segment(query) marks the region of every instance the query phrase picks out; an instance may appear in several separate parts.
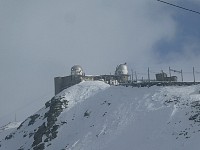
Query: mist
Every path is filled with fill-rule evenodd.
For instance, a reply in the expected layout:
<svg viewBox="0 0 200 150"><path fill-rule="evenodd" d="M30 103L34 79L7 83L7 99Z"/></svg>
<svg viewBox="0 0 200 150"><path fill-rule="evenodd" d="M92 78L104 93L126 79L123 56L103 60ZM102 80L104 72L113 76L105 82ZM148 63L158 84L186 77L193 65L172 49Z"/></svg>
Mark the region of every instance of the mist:
<svg viewBox="0 0 200 150"><path fill-rule="evenodd" d="M158 1L136 0L128 0L124 1L116 0L60 0L56 1L50 0L45 0L41 1L37 0L32 1L20 0L0 0L0 66L1 70L0 75L0 124L14 120L16 114L18 120L22 120L44 106L44 103L54 96L54 86L53 79L57 76L65 76L70 74L70 68L74 65L78 64L82 66L86 74L107 74L114 73L115 67L119 64L127 62L128 68L138 72L139 77L146 76L147 68L150 67L151 71L151 77L154 78L154 74L162 69L167 71L168 66L190 72L193 66L200 71L199 60L200 56L199 49L199 34L194 34L192 30L185 30L186 27L198 29L200 24L199 16L186 13L182 13L178 10L157 2ZM196 6L198 2L193 0L190 6ZM195 24L187 23L195 20ZM186 15L188 19L183 20Z"/></svg>

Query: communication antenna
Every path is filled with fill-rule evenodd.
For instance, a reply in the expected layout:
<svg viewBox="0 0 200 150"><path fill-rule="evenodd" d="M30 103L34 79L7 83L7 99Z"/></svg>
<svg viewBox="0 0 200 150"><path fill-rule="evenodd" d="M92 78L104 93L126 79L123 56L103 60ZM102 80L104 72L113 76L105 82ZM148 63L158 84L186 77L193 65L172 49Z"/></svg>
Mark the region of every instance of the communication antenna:
<svg viewBox="0 0 200 150"><path fill-rule="evenodd" d="M131 74L132 72L131 78L131 82L133 82L133 70L131 68Z"/></svg>
<svg viewBox="0 0 200 150"><path fill-rule="evenodd" d="M171 83L171 68L169 66L169 70L170 80Z"/></svg>
<svg viewBox="0 0 200 150"><path fill-rule="evenodd" d="M16 112L15 115L15 122L17 122L16 116Z"/></svg>
<svg viewBox="0 0 200 150"><path fill-rule="evenodd" d="M195 70L193 66L193 72L194 84L195 82Z"/></svg>
<svg viewBox="0 0 200 150"><path fill-rule="evenodd" d="M150 78L149 67L148 68L148 82L150 82Z"/></svg>
<svg viewBox="0 0 200 150"><path fill-rule="evenodd" d="M135 70L135 75L136 81L137 83L137 74Z"/></svg>

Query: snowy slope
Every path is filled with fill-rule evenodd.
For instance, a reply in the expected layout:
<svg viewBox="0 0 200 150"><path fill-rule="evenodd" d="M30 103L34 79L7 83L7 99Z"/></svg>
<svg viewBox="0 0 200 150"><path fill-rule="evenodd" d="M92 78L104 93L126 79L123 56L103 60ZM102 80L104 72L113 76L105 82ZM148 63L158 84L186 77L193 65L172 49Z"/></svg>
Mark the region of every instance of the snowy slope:
<svg viewBox="0 0 200 150"><path fill-rule="evenodd" d="M1 127L0 128L0 139L3 137L5 137L15 130L16 128L20 126L21 122L9 122L9 123Z"/></svg>
<svg viewBox="0 0 200 150"><path fill-rule="evenodd" d="M56 149L61 150L123 150L155 150L159 149L166 150L195 150L199 149L200 145L198 141L200 137L200 86L174 87L159 87L155 86L148 88L138 88L115 86L111 86L99 81L89 82L83 82L67 89L57 95L47 102L43 108L36 113L25 120L20 126L5 137L0 135L0 149L5 150L17 149L24 150L32 149L37 150L41 149L54 150Z"/></svg>

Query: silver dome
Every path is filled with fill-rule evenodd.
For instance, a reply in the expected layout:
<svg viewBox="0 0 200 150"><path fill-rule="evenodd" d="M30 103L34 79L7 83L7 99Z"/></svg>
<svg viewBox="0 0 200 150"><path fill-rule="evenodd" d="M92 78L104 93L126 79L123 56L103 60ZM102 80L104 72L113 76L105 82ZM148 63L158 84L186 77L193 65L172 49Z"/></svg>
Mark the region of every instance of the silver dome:
<svg viewBox="0 0 200 150"><path fill-rule="evenodd" d="M81 66L79 65L74 65L71 69L71 75L83 75L83 70Z"/></svg>
<svg viewBox="0 0 200 150"><path fill-rule="evenodd" d="M125 62L125 64L121 64L118 66L117 67L115 73L117 75L127 75L128 73L128 68L126 64Z"/></svg>
<svg viewBox="0 0 200 150"><path fill-rule="evenodd" d="M70 69L73 70L83 70L81 66L79 65L75 65Z"/></svg>

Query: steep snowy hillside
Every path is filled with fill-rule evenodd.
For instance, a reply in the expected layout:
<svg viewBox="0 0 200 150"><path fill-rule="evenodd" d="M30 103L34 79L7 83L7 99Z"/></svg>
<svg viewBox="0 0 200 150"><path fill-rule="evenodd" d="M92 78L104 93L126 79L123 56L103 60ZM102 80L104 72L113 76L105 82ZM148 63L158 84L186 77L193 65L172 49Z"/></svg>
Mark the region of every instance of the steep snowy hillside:
<svg viewBox="0 0 200 150"><path fill-rule="evenodd" d="M83 82L67 89L57 95L47 102L43 108L36 113L25 120L17 129L13 129L11 133L4 137L0 134L0 149L5 150L17 149L20 150L26 150L30 149L37 150L41 150L45 149L50 150L111 150L134 150L153 150L157 149L168 150L195 150L199 149L200 145L198 141L200 137L200 86L170 87L159 87L155 86L148 88L138 88L115 86L110 86L100 81L90 82Z"/></svg>
<svg viewBox="0 0 200 150"><path fill-rule="evenodd" d="M12 132L18 127L20 127L18 126L22 123L20 122L11 122L1 127L0 128L0 139L3 137L5 137Z"/></svg>

